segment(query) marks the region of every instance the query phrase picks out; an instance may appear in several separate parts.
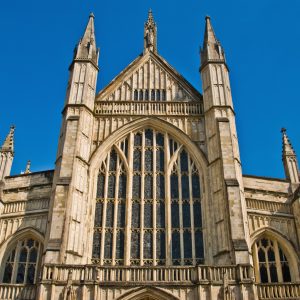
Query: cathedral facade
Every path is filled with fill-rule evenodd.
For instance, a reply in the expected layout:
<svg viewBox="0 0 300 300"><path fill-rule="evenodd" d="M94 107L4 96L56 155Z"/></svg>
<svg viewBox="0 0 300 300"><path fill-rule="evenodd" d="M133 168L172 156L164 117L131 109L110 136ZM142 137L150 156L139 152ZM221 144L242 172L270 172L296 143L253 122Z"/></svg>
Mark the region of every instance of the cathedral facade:
<svg viewBox="0 0 300 300"><path fill-rule="evenodd" d="M139 56L101 91L96 93L99 53L96 44L94 28L94 15L90 15L84 34L76 48L71 66L54 170L31 173L29 164L23 174L10 176L14 153L14 127L12 127L1 148L0 165L0 299L103 299L107 300L210 299L300 299L299 269L300 231L300 184L297 157L284 128L282 132L283 153L282 157L286 178L282 179L243 175L241 165L229 76L224 51L213 30L210 18L207 16L202 50L200 71L203 95L179 74L157 51L157 28L151 10L144 28L144 52Z"/></svg>

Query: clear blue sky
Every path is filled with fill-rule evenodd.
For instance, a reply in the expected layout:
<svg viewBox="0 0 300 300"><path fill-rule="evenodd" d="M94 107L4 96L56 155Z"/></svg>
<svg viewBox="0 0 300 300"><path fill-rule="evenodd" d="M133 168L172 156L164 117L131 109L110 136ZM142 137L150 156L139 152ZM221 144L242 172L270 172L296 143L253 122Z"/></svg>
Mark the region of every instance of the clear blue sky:
<svg viewBox="0 0 300 300"><path fill-rule="evenodd" d="M101 48L100 59L100 72L97 91L101 89L142 51L143 43L143 25L146 18L148 9L152 8L158 27L158 46L160 54L201 92L201 84L199 74L199 47L202 43L203 37L205 15L211 16L215 32L225 49L230 72L233 97L236 112L238 132L244 173L276 177L283 177L283 169L281 161L281 141L280 128L285 126L296 150L300 154L299 97L300 43L300 0L294 0L237 0L233 1L215 0L178 0L84 1L73 0L69 1L21 1L2 1L0 12L1 43L0 52L1 61L0 84L1 93L0 128L0 140L2 144L11 124L16 124L15 145L14 174L24 170L27 159L32 159L32 170L36 171L54 168L56 152L68 74L68 67L71 62L74 47L82 34L90 12L94 12L95 16L97 45Z"/></svg>

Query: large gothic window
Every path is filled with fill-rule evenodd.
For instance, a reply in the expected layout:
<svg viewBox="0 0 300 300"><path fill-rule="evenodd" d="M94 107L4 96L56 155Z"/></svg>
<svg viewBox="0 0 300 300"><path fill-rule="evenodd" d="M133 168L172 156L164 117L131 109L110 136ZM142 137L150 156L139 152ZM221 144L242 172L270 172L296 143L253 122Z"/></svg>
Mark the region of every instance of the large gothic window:
<svg viewBox="0 0 300 300"><path fill-rule="evenodd" d="M254 259L256 263L256 274L258 279L261 283L282 282L290 282L291 278L290 269L288 261L284 253L277 240L270 239L264 237L256 242L253 247Z"/></svg>
<svg viewBox="0 0 300 300"><path fill-rule="evenodd" d="M37 272L37 266L39 259L41 251L41 244L37 241L31 238L27 238L18 241L9 254L6 259L3 265L4 271L2 281L4 283L28 284L32 284L36 282Z"/></svg>
<svg viewBox="0 0 300 300"><path fill-rule="evenodd" d="M167 264L180 265L195 265L203 262L203 247L201 201L200 176L198 168L183 145L181 145L168 135L148 128L128 135L125 139L115 145L107 155L100 168L98 177L93 246L93 262L103 265L127 264L134 265L163 265Z"/></svg>

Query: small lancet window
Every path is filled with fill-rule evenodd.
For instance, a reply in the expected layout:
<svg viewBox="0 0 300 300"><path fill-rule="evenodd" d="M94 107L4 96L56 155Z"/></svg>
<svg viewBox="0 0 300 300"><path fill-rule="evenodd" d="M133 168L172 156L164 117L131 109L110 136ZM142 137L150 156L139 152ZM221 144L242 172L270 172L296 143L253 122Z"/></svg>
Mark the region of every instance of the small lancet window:
<svg viewBox="0 0 300 300"><path fill-rule="evenodd" d="M148 101L149 99L149 91L147 88L145 91L145 101Z"/></svg>
<svg viewBox="0 0 300 300"><path fill-rule="evenodd" d="M163 89L162 92L161 99L162 101L166 101L166 90Z"/></svg>
<svg viewBox="0 0 300 300"><path fill-rule="evenodd" d="M134 100L138 100L138 90L134 90Z"/></svg>
<svg viewBox="0 0 300 300"><path fill-rule="evenodd" d="M155 90L151 90L151 100L154 101L155 101Z"/></svg>
<svg viewBox="0 0 300 300"><path fill-rule="evenodd" d="M161 100L161 95L160 90L156 90L156 100L159 101Z"/></svg>
<svg viewBox="0 0 300 300"><path fill-rule="evenodd" d="M139 93L139 99L140 101L144 100L143 94L143 90L140 90Z"/></svg>

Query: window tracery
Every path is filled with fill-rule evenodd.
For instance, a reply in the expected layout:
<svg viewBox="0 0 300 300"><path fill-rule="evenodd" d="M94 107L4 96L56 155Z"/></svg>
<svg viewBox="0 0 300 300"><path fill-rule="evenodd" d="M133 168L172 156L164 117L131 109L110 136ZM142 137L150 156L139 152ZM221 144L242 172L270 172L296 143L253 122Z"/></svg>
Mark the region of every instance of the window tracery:
<svg viewBox="0 0 300 300"><path fill-rule="evenodd" d="M2 281L4 283L29 284L35 284L37 277L37 266L39 259L41 251L41 245L38 241L31 238L24 238L26 239L19 240L10 252L4 264L4 271Z"/></svg>
<svg viewBox="0 0 300 300"><path fill-rule="evenodd" d="M262 283L287 282L291 282L291 275L290 270L289 263L282 249L277 240L264 237L256 242L253 247L254 259L256 263L256 271L258 279Z"/></svg>
<svg viewBox="0 0 300 300"><path fill-rule="evenodd" d="M93 262L105 265L123 264L126 250L128 254L127 264L136 265L164 265L168 262L174 265L192 265L203 263L203 248L200 181L199 171L185 148L167 135L149 128L128 135L125 139L117 143L107 155L106 159L102 163L99 171L95 215L93 255ZM166 244L168 233L171 244ZM122 160L119 151L123 151ZM129 171L125 171L125 163ZM170 234L166 231L170 227ZM166 257L168 252L172 256ZM128 231L124 231L127 225ZM171 160L174 164L170 165Z"/></svg>

